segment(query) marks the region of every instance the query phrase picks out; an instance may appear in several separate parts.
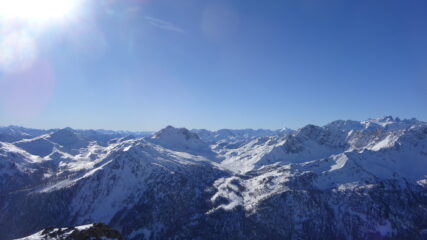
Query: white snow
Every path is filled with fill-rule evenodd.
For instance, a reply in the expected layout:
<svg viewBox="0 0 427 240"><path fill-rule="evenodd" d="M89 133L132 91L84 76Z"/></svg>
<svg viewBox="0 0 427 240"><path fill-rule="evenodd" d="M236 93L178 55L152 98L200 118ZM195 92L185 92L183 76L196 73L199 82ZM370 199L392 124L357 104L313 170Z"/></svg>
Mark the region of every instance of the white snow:
<svg viewBox="0 0 427 240"><path fill-rule="evenodd" d="M427 124L412 119L404 120L386 117L359 122L355 121L336 121L321 127L309 125L296 131L286 129L271 132L262 130L229 130L225 129L216 131L198 130L191 131L181 128L168 127L151 136L128 140L124 139L105 145L87 141L81 136L67 129L52 137L52 132L34 138L21 140L14 143L0 143L0 159L6 159L22 172L32 171L42 164L50 164L55 167L43 173L46 182L40 187L34 188L35 192L49 192L78 185L78 190L72 200L71 211L77 222L109 222L116 213L125 206L131 205L144 194L150 175L155 173L170 174L182 173L187 166L204 165L223 170L227 175L218 179L212 184L213 192L210 200L213 206L206 214L209 214L221 209L230 210L240 207L250 213L257 209L260 203L271 196L289 191L297 191L290 186L292 179L305 179L304 186L317 190L328 190L344 192L356 189L370 189L380 180L395 180L402 183L406 181L423 186L427 186ZM390 236L393 232L390 222L385 221L380 225L371 227L383 236ZM131 236L142 234L148 239L153 233L153 229L143 228L133 232ZM41 156L30 153L24 149L30 149L36 153L41 149L49 154ZM0 174L14 175L13 171L0 170ZM25 239L36 240L37 233Z"/></svg>
<svg viewBox="0 0 427 240"><path fill-rule="evenodd" d="M52 230L55 231L61 229L63 232L64 233L60 235L61 238L46 238L46 235L42 234L43 230L29 236L23 238L15 239L16 240L47 240L47 239L51 240L55 240L64 239L71 234L74 230L67 231L68 228L57 228ZM93 226L93 224L85 224L87 225L82 225L74 227L76 229L80 231L85 230Z"/></svg>

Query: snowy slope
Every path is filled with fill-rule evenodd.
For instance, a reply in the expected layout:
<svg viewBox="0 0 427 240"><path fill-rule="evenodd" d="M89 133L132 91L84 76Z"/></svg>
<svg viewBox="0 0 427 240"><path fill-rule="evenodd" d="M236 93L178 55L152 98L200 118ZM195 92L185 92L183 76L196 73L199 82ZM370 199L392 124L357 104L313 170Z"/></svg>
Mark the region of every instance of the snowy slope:
<svg viewBox="0 0 427 240"><path fill-rule="evenodd" d="M278 129L280 130L257 129L258 130L250 129L222 129L215 131L211 131L203 129L196 129L190 130L195 133L204 141L209 143L224 142L240 142L249 141L255 138L269 136L273 136L281 134L284 135L293 132L293 130L288 128Z"/></svg>
<svg viewBox="0 0 427 240"><path fill-rule="evenodd" d="M305 178L309 180L304 187L322 190L337 189L338 191L369 186L380 181L396 181L402 184L411 184L425 186L427 182L427 125L410 129L391 145L387 145L379 150L348 151L315 160L277 165L264 166L258 170L253 171L244 176L233 176L227 179L218 179L214 185L219 190L211 200L215 202L218 197L229 198L229 205L220 205L225 209L239 205L248 210L252 209L265 197L285 191L293 190L289 185L295 178ZM234 186L241 186L244 191L238 190L238 194L232 194L238 188Z"/></svg>
<svg viewBox="0 0 427 240"><path fill-rule="evenodd" d="M169 126L157 132L151 137L145 138L146 140L156 144L174 151L179 152L189 153L194 155L203 156L213 161L218 161L216 154L211 150L210 145L201 139L197 134L190 131L184 128L177 128Z"/></svg>
<svg viewBox="0 0 427 240"><path fill-rule="evenodd" d="M34 129L26 128L15 126L9 126L5 127L0 127L0 142L11 142L20 141L18 140L33 138L40 135L44 134L48 132L47 130Z"/></svg>
<svg viewBox="0 0 427 240"><path fill-rule="evenodd" d="M407 134L409 129L425 126L425 123L413 119L407 120L403 120L397 119L393 122L391 116L359 122L355 121L335 121L322 127L312 125L308 125L292 133L282 136L277 136L258 138L234 149L224 149L216 152L226 158L221 164L225 167L235 172L242 173L270 164L278 163L282 164L302 162L317 160L344 152L369 150L378 151L384 148L389 148L394 146L396 142L402 135Z"/></svg>
<svg viewBox="0 0 427 240"><path fill-rule="evenodd" d="M151 135L140 137L127 137L119 134L86 130L60 129L8 143L0 142L0 239L8 240L29 235L49 226L77 226L95 222L104 222L116 229L127 239L224 239L282 239L424 239L427 226L427 123L413 119L399 119L388 116L364 121L338 120L322 126L308 125L295 131L286 129L282 131L254 130L221 130L213 132L205 130L190 130L169 126Z"/></svg>

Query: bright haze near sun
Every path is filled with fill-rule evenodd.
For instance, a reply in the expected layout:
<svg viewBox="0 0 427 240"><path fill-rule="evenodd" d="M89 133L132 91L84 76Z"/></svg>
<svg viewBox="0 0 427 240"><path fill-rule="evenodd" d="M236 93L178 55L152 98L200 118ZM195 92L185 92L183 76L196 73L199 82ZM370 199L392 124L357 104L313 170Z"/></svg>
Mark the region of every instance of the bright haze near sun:
<svg viewBox="0 0 427 240"><path fill-rule="evenodd" d="M25 20L29 22L36 23L40 23L47 24L51 21L60 21L70 17L78 11L79 0L0 0L0 16L9 20Z"/></svg>
<svg viewBox="0 0 427 240"><path fill-rule="evenodd" d="M32 78L46 81L54 71L51 68L49 73L43 72L43 67L36 65L41 61L47 61L45 51L41 46L41 39L44 35L53 33L53 29L68 28L72 22L78 20L81 6L84 0L0 0L0 24L1 29L0 46L0 69L4 75L3 83L7 83L8 79L16 79L20 81L24 78ZM34 89L30 84L29 90ZM13 108L20 108L18 104ZM16 76L20 73L25 76ZM37 86L36 80L32 81ZM23 86L14 86L18 88ZM30 98L25 101L31 101Z"/></svg>
<svg viewBox="0 0 427 240"><path fill-rule="evenodd" d="M318 1L312 0L286 1L163 0L0 0L0 126L15 125L38 128L100 128L116 130L157 130L169 125L180 127L216 129L225 128L297 128L309 123L321 125L337 119L350 119L359 120L387 115L427 120L427 27L427 2L419 0L397 1L383 0L373 1L365 0L348 2L339 0Z"/></svg>

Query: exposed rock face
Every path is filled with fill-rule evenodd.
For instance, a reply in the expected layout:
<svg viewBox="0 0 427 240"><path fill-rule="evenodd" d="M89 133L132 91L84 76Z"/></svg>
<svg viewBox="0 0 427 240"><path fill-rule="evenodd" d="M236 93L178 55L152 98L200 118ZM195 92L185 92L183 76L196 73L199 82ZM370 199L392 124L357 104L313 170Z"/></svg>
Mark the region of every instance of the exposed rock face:
<svg viewBox="0 0 427 240"><path fill-rule="evenodd" d="M32 154L20 147L18 143L42 139L53 141L50 135L42 135L12 143L0 143L0 239L7 240L25 236L50 226L76 226L97 222L104 222L121 233L124 238L133 240L146 239L425 239L427 232L427 124L413 119L407 120L387 117L360 122L352 121L336 121L324 126L309 125L296 131L264 136L250 135L251 131L245 130L246 138L230 130L218 131L222 136L215 140L213 133L198 130L204 137L186 129L168 127L151 136L140 138L118 138L105 145L92 140L76 147L85 137L66 128L59 140L69 139L73 141L55 141L59 146L46 156ZM60 228L61 234L68 228Z"/></svg>

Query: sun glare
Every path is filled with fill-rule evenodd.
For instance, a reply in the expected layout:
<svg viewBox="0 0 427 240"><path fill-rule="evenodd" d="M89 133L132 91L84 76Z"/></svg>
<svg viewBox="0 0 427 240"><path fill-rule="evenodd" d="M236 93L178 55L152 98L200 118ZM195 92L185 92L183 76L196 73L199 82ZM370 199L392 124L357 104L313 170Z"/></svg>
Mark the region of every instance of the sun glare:
<svg viewBox="0 0 427 240"><path fill-rule="evenodd" d="M0 18L11 19L17 19L31 21L39 21L60 20L71 16L76 9L79 0L0 0Z"/></svg>

